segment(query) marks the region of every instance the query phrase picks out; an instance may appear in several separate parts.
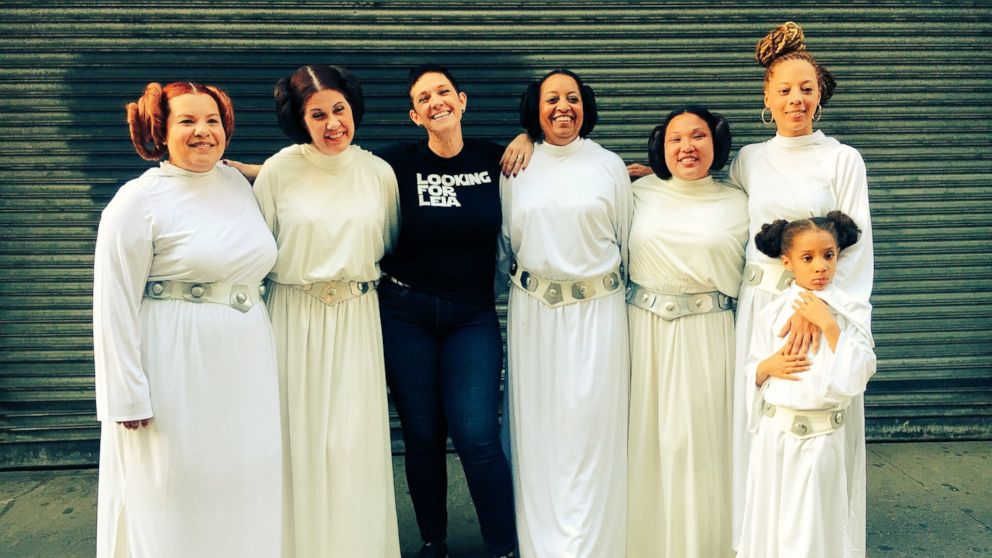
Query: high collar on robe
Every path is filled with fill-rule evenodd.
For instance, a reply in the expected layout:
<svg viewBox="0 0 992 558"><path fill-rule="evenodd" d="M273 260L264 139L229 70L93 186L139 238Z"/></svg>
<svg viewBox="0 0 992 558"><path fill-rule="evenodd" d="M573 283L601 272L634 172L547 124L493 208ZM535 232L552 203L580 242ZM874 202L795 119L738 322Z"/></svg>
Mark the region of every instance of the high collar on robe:
<svg viewBox="0 0 992 558"><path fill-rule="evenodd" d="M312 144L300 144L300 151L307 160L316 166L333 174L337 174L347 169L363 149L356 145L350 145L343 151L337 154L332 155L321 152Z"/></svg>

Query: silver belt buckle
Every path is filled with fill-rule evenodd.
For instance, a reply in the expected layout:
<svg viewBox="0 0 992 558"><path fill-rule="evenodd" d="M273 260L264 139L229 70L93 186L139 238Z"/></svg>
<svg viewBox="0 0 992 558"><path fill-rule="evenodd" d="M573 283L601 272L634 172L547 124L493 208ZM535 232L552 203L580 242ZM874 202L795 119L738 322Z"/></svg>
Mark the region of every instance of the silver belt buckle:
<svg viewBox="0 0 992 558"><path fill-rule="evenodd" d="M210 285L202 283L194 283L183 289L183 299L194 302L202 302L205 296L208 296L210 291Z"/></svg>
<svg viewBox="0 0 992 558"><path fill-rule="evenodd" d="M785 291L791 286L794 281L794 277L793 273L787 270L784 270L777 283L776 288L780 291Z"/></svg>
<svg viewBox="0 0 992 558"><path fill-rule="evenodd" d="M247 287L243 285L234 285L231 290L230 306L242 312L246 312L254 305Z"/></svg>
<svg viewBox="0 0 992 558"><path fill-rule="evenodd" d="M754 286L760 284L764 273L763 269L756 265L750 264L745 268L745 283L750 286Z"/></svg>
<svg viewBox="0 0 992 558"><path fill-rule="evenodd" d="M520 282L524 289L530 292L534 292L537 290L539 282L527 271L522 271L520 275Z"/></svg>
<svg viewBox="0 0 992 558"><path fill-rule="evenodd" d="M714 306L713 297L709 294L698 294L693 296L689 308L691 312L702 313L707 313L713 310Z"/></svg>
<svg viewBox="0 0 992 558"><path fill-rule="evenodd" d="M595 295L595 287L587 281L577 281L572 286L571 291L572 297L578 300L582 300Z"/></svg>
<svg viewBox="0 0 992 558"><path fill-rule="evenodd" d="M560 303L564 300L562 293L561 284L554 282L550 282L543 296L543 297L550 305L554 305Z"/></svg>
<svg viewBox="0 0 992 558"><path fill-rule="evenodd" d="M338 297L337 287L335 284L331 284L324 287L319 293L318 297L327 304L332 304Z"/></svg>

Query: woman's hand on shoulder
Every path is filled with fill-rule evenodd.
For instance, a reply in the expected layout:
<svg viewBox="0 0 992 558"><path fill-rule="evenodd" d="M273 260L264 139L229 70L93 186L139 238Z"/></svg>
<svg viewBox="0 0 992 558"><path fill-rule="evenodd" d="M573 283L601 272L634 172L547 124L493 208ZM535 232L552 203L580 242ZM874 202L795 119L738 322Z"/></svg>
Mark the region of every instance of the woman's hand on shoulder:
<svg viewBox="0 0 992 558"><path fill-rule="evenodd" d="M784 337L788 334L785 346L790 354L795 355L806 355L811 349L814 354L818 350L822 329L798 312L795 312L790 318L779 332L777 337Z"/></svg>
<svg viewBox="0 0 992 558"><path fill-rule="evenodd" d="M142 419L126 421L118 421L118 424L129 430L138 430L140 426L142 428L147 428L150 422L151 418L145 418L147 419Z"/></svg>
<svg viewBox="0 0 992 558"><path fill-rule="evenodd" d="M650 167L640 163L632 163L627 165L627 171L631 179L635 179L650 175L654 172Z"/></svg>
<svg viewBox="0 0 992 558"><path fill-rule="evenodd" d="M510 143L504 152L500 162L504 176L515 176L520 172L526 168L529 163L534 150L534 143L526 133L521 133Z"/></svg>
<svg viewBox="0 0 992 558"><path fill-rule="evenodd" d="M226 165L234 168L239 171L252 183L261 170L261 165L244 163L239 161L224 159L221 161Z"/></svg>

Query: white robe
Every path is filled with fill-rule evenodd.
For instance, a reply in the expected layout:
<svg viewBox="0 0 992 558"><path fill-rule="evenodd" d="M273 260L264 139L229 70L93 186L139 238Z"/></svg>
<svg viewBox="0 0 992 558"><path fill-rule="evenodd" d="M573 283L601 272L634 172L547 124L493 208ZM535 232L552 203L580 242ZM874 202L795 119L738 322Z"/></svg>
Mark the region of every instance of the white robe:
<svg viewBox="0 0 992 558"><path fill-rule="evenodd" d="M94 339L97 416L102 423L98 502L97 557L202 557L233 556L267 558L278 554L281 543L281 454L275 349L268 317L261 302L244 313L224 304L142 298L147 280L259 284L275 261L276 248L246 180L234 169L221 165L199 174L164 163L124 185L103 212L96 244L94 279ZM152 418L147 429L127 430L116 422Z"/></svg>
<svg viewBox="0 0 992 558"><path fill-rule="evenodd" d="M768 141L743 147L729 170L728 182L741 186L749 195L749 242L746 255L747 261L781 266L780 261L771 259L756 249L752 240L762 225L778 219L792 220L824 215L833 210L841 210L852 218L862 231L859 241L841 253L833 284L851 296L866 302L871 294L873 275L872 228L869 211L867 177L864 163L857 150L817 131L810 135L798 137L776 136ZM733 518L734 540L738 539L743 515L744 489L751 435L747 431L744 369L755 314L776 298L776 294L744 285L738 301L735 362ZM853 483L865 477L852 473L866 469L863 435L860 439L847 439L846 468ZM848 431L864 431L863 396L857 396L848 410ZM866 488L863 482L850 491L853 506L865 511ZM851 535L852 543L864 554L866 534L862 531Z"/></svg>
<svg viewBox="0 0 992 558"><path fill-rule="evenodd" d="M866 470L849 472L845 466L848 438L864 439L863 425L849 423L832 433L800 439L782 430L762 415L761 400L777 406L798 410L819 410L845 407L862 394L877 367L870 329L870 304L850 297L832 285L815 294L830 305L841 333L834 351L824 339L817 352L810 354L811 368L801 373L798 382L769 377L760 389L755 386L757 366L782 346L777 333L793 314L792 305L803 289L794 284L779 298L766 306L756 317L746 368L749 431L755 432L749 460L742 532L737 558L852 558L865 555L852 536L865 530L864 509L857 506L850 496L850 488L864 485Z"/></svg>
<svg viewBox="0 0 992 558"><path fill-rule="evenodd" d="M688 316L671 321L630 304L631 390L628 467L629 472L627 558L712 558L733 556L730 525L732 393L734 346L733 313L728 311ZM742 191L719 184L709 177L690 182L674 178L664 181L652 174L633 183L635 213L630 236L630 281L652 290L673 294L718 291L736 298L741 281L747 235L747 197Z"/></svg>
<svg viewBox="0 0 992 558"><path fill-rule="evenodd" d="M382 342L376 291L331 305L285 285L341 280L373 281L379 278L378 262L395 237L398 222L397 183L391 168L382 160L354 145L337 156L323 155L310 144L289 146L266 161L255 184L255 194L278 245L278 259L269 277L273 280L268 301L277 347L285 457L285 557L340 557L397 558L399 553Z"/></svg>
<svg viewBox="0 0 992 558"><path fill-rule="evenodd" d="M629 366L628 341L623 288L602 298L551 308L517 288L510 289L508 328L512 457L518 536L522 558L598 558L624 555L626 520L626 448ZM519 265L539 276L562 281L600 277L626 263L626 245L632 208L629 179L623 161L591 140L578 139L566 146L537 145L529 168L516 178L502 180L504 250L511 249Z"/></svg>

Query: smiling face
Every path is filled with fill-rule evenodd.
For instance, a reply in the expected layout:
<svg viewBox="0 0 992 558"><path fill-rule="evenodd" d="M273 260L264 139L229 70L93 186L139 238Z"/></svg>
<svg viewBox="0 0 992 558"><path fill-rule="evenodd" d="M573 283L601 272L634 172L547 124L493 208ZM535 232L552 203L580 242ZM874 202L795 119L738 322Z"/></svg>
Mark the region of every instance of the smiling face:
<svg viewBox="0 0 992 558"><path fill-rule="evenodd" d="M443 136L460 128L461 117L467 106L467 97L465 93L457 91L448 78L443 74L435 72L424 73L414 84L409 91L413 108L409 113L411 119L417 124L424 127L430 136Z"/></svg>
<svg viewBox="0 0 992 558"><path fill-rule="evenodd" d="M672 175L683 180L697 180L708 175L714 159L714 146L711 132L706 122L698 116L687 112L672 118L665 131L664 144L664 150L666 166Z"/></svg>
<svg viewBox="0 0 992 558"><path fill-rule="evenodd" d="M780 136L793 137L811 134L813 129L813 118L815 110L820 103L820 93L815 68L806 60L786 60L775 65L765 85L764 105L769 108Z"/></svg>
<svg viewBox="0 0 992 558"><path fill-rule="evenodd" d="M210 171L223 155L226 145L226 137L217 103L211 96L204 94L181 94L168 101L169 113L166 123L166 140L169 162L177 167L196 172Z"/></svg>
<svg viewBox="0 0 992 558"><path fill-rule="evenodd" d="M583 123L583 106L581 94L577 82L570 76L563 74L554 74L547 78L540 87L539 107L540 125L546 142L553 145L567 145L578 137Z"/></svg>
<svg viewBox="0 0 992 558"><path fill-rule="evenodd" d="M304 120L313 145L322 153L330 155L336 155L347 149L352 141L355 128L352 108L342 93L333 89L325 89L313 93L307 100L304 107Z"/></svg>
<svg viewBox="0 0 992 558"><path fill-rule="evenodd" d="M806 289L816 291L823 290L834 277L839 250L834 236L828 231L820 229L802 231L793 238L792 243L787 252L782 255L782 261L785 267L794 274L796 283Z"/></svg>

